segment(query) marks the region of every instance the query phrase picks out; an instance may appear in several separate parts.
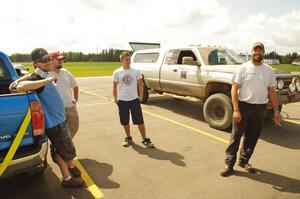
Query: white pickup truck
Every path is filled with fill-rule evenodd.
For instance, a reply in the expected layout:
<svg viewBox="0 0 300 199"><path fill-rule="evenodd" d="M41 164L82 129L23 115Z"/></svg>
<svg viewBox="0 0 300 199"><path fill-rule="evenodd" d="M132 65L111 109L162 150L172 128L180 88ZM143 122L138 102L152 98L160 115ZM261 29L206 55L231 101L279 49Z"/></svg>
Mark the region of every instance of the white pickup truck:
<svg viewBox="0 0 300 199"><path fill-rule="evenodd" d="M181 96L189 96L201 99L204 103L203 112L205 120L212 127L223 131L231 127L233 110L230 93L233 75L237 67L245 61L240 56L230 49L219 47L204 47L197 45L186 46L177 48L163 49L159 48L159 44L149 44L151 49L144 43L130 43L134 50L140 48L132 54L132 67L140 70L144 79L144 97L141 102L146 103L149 97L149 90L156 92L161 94L165 92ZM274 69L276 74L277 84L277 92L281 111L282 104L286 104L300 101L300 75ZM273 112L269 104L267 115L268 118L272 118ZM143 48L146 50L141 50Z"/></svg>

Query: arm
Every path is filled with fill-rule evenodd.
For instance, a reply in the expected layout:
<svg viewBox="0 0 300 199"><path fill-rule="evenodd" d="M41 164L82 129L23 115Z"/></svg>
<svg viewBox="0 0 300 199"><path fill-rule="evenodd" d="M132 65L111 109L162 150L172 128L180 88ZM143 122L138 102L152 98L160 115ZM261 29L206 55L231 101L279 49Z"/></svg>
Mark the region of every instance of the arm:
<svg viewBox="0 0 300 199"><path fill-rule="evenodd" d="M47 78L42 80L32 81L23 81L18 84L16 88L17 90L17 92L25 92L29 91L36 90L44 86L49 83L53 82L56 78L54 77L49 77Z"/></svg>
<svg viewBox="0 0 300 199"><path fill-rule="evenodd" d="M113 93L114 101L117 102L117 93L118 91L117 90L118 82L114 81L113 82Z"/></svg>
<svg viewBox="0 0 300 199"><path fill-rule="evenodd" d="M79 87L77 86L72 89L73 90L74 100L75 98L75 103L78 102L79 92Z"/></svg>
<svg viewBox="0 0 300 199"><path fill-rule="evenodd" d="M234 111L233 115L233 119L236 123L240 123L241 119L242 119L241 116L238 103L238 91L240 87L240 85L234 82L233 83L231 91L231 95Z"/></svg>
<svg viewBox="0 0 300 199"><path fill-rule="evenodd" d="M139 100L142 101L143 97L143 81L144 80L140 79L138 81L138 86L139 96Z"/></svg>
<svg viewBox="0 0 300 199"><path fill-rule="evenodd" d="M13 91L13 89L17 87L18 84L22 81L28 80L31 75L32 74L28 74L24 76L23 76L20 78L16 80L10 84L9 89L12 93Z"/></svg>
<svg viewBox="0 0 300 199"><path fill-rule="evenodd" d="M276 92L274 87L269 87L268 90L268 97L271 103L274 110L274 121L276 125L280 125L281 120L282 120L278 107L278 101Z"/></svg>

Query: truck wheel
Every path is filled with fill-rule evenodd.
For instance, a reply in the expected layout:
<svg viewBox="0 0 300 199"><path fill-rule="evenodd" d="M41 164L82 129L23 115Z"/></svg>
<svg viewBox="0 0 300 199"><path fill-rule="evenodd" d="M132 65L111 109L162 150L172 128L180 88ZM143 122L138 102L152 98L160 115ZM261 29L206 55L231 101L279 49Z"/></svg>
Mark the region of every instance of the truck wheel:
<svg viewBox="0 0 300 199"><path fill-rule="evenodd" d="M148 89L143 79L143 99L141 101L142 104L148 103L147 102L149 98L149 94ZM139 91L138 92L139 94Z"/></svg>
<svg viewBox="0 0 300 199"><path fill-rule="evenodd" d="M233 109L231 99L226 95L222 93L218 93L212 95L205 101L203 111L204 117L207 123L212 127L221 130L225 130L231 127L232 121Z"/></svg>
<svg viewBox="0 0 300 199"><path fill-rule="evenodd" d="M274 117L274 110L272 109L270 109L266 111L266 114L265 119L268 120L272 120ZM279 112L281 112L282 108L282 105L278 105L280 106L277 108L279 108Z"/></svg>

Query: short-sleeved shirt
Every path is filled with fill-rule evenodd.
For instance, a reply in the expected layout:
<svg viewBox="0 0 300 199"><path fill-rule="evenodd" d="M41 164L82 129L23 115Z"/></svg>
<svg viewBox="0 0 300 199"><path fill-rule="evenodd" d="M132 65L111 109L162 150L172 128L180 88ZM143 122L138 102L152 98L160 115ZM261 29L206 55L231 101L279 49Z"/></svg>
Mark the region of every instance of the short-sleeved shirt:
<svg viewBox="0 0 300 199"><path fill-rule="evenodd" d="M48 129L56 126L64 122L65 120L64 107L63 102L58 91L56 87L53 83L50 83L36 90L38 97L40 101L41 102L45 117L45 128ZM39 74L33 73L28 80L34 81L43 79Z"/></svg>
<svg viewBox="0 0 300 199"><path fill-rule="evenodd" d="M55 75L57 79L56 83L55 83L61 96L65 107L72 107L76 104L73 103L74 98L72 89L78 86L78 84L77 82L71 73L65 69L61 69L60 72ZM51 75L55 72L50 72L50 76Z"/></svg>
<svg viewBox="0 0 300 199"><path fill-rule="evenodd" d="M240 88L238 92L238 97L239 101L243 101L252 104L266 104L268 101L268 88L272 87L276 87L276 78L273 69L265 64L261 64L260 66L256 66L250 61L243 64L237 69L232 81L240 85Z"/></svg>
<svg viewBox="0 0 300 199"><path fill-rule="evenodd" d="M137 88L137 84L138 80L142 79L142 76L139 70L133 68L125 69L122 67L114 71L113 76L113 81L118 82L119 88L118 96L117 98L118 100L127 101L131 101L138 98Z"/></svg>

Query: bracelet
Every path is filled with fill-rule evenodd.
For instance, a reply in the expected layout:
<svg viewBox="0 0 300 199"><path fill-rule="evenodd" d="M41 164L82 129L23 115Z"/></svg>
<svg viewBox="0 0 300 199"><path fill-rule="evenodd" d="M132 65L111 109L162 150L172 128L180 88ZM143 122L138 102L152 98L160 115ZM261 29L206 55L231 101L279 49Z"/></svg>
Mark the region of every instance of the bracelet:
<svg viewBox="0 0 300 199"><path fill-rule="evenodd" d="M275 114L280 114L280 111L278 109L274 109L274 114L277 115Z"/></svg>

